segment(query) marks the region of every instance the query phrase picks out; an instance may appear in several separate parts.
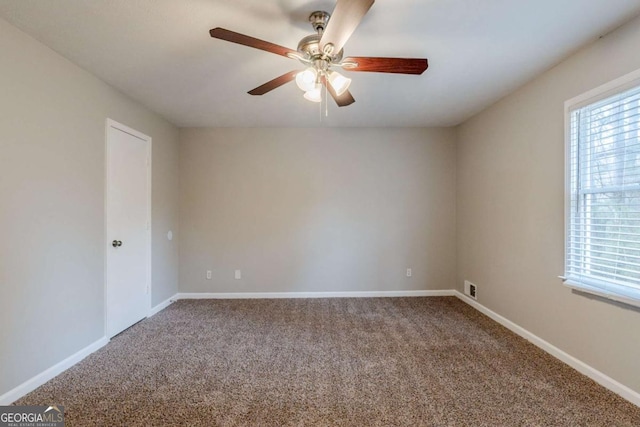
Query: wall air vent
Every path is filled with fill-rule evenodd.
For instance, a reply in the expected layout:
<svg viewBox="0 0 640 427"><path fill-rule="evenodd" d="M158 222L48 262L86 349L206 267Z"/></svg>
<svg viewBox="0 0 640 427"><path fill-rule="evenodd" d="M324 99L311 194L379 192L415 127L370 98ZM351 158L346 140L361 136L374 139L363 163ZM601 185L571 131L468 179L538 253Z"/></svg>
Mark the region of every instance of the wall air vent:
<svg viewBox="0 0 640 427"><path fill-rule="evenodd" d="M464 286L465 284L464 291L465 295L466 295L474 299L477 299L477 286L469 281L465 281Z"/></svg>

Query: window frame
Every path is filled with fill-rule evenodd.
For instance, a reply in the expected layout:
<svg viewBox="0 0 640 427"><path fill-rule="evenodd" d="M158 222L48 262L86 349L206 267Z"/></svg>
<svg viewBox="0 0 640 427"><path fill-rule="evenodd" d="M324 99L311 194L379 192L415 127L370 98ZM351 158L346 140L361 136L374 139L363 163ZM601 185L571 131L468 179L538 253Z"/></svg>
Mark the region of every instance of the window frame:
<svg viewBox="0 0 640 427"><path fill-rule="evenodd" d="M602 281L579 281L566 278L568 268L567 264L568 256L572 215L571 208L572 187L571 150L571 116L573 111L598 102L604 99L640 86L640 69L623 76L568 100L564 103L565 151L565 220L564 229L565 233L564 248L564 276L560 276L565 286L578 291L595 295L636 307L640 307L640 291L626 286Z"/></svg>

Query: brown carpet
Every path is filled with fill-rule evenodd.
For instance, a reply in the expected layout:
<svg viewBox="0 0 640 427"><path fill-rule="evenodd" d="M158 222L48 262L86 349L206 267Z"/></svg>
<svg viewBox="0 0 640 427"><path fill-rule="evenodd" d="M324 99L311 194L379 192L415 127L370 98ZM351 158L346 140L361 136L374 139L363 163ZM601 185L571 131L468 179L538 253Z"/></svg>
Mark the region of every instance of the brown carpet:
<svg viewBox="0 0 640 427"><path fill-rule="evenodd" d="M105 347L25 397L15 404L64 404L67 426L165 426L169 425L218 426L640 426L640 408L630 404L453 297L423 298L245 300L182 300L119 335Z"/></svg>

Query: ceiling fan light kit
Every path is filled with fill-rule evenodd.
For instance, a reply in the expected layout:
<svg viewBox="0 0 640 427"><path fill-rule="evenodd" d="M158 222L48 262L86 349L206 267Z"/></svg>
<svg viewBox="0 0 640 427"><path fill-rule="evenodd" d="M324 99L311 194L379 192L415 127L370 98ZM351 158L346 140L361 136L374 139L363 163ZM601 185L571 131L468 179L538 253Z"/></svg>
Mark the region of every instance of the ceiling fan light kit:
<svg viewBox="0 0 640 427"><path fill-rule="evenodd" d="M212 37L266 51L297 60L305 66L305 70L289 72L247 92L252 95L262 95L293 80L304 93L304 98L313 102L322 102L322 86L326 89L339 107L350 105L356 101L348 90L352 80L330 68L339 67L347 71L375 72L420 75L428 68L428 59L412 58L351 57L343 59L343 47L362 19L374 2L374 0L338 0L332 15L322 10L310 13L309 20L316 33L305 37L299 42L296 51L268 42L221 28L215 28L209 31Z"/></svg>

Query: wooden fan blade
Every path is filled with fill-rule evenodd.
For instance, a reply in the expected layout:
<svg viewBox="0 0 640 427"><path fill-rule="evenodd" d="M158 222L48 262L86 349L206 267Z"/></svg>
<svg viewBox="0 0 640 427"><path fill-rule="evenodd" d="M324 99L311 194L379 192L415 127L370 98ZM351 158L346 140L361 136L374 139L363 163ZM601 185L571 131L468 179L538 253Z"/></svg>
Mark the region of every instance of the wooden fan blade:
<svg viewBox="0 0 640 427"><path fill-rule="evenodd" d="M249 94L254 95L262 95L287 83L295 79L296 75L301 71L291 71L280 76L248 92Z"/></svg>
<svg viewBox="0 0 640 427"><path fill-rule="evenodd" d="M409 58L396 58L374 57L348 57L341 62L346 63L356 63L357 65L353 67L345 65L344 69L348 71L380 72L385 73L414 74L418 75L423 73L428 67L428 63L427 59Z"/></svg>
<svg viewBox="0 0 640 427"><path fill-rule="evenodd" d="M325 86L338 106L342 107L350 105L356 101L348 90L342 93L339 97L331 85L327 81L323 76L322 81L323 85Z"/></svg>
<svg viewBox="0 0 640 427"><path fill-rule="evenodd" d="M338 0L335 8L323 33L320 43L321 48L324 48L326 44L330 43L334 45L333 53L336 54L339 52L355 30L364 16L373 4L375 0Z"/></svg>
<svg viewBox="0 0 640 427"><path fill-rule="evenodd" d="M287 53L295 53L297 52L288 48L265 41L218 27L210 30L211 37L239 44L254 48L273 53L287 57Z"/></svg>

